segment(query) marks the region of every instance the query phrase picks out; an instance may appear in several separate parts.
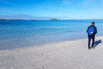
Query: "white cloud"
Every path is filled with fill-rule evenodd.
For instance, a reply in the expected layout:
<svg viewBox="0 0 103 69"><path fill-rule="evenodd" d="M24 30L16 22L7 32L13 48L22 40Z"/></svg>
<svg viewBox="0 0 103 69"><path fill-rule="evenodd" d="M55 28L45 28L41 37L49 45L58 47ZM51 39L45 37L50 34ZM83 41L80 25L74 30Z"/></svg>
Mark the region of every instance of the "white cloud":
<svg viewBox="0 0 103 69"><path fill-rule="evenodd" d="M0 15L0 19L35 19L35 17L33 16L28 15L24 14L19 14L15 15Z"/></svg>

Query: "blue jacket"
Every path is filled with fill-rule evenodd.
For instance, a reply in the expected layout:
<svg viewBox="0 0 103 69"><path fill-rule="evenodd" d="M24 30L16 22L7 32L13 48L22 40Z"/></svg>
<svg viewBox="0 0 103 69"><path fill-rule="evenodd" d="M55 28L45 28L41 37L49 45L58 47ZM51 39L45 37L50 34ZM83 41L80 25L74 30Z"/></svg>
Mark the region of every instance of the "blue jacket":
<svg viewBox="0 0 103 69"><path fill-rule="evenodd" d="M94 31L93 36L94 34L94 37L97 32L97 28L94 26L92 25L88 27L87 30L87 34L90 27L94 27Z"/></svg>

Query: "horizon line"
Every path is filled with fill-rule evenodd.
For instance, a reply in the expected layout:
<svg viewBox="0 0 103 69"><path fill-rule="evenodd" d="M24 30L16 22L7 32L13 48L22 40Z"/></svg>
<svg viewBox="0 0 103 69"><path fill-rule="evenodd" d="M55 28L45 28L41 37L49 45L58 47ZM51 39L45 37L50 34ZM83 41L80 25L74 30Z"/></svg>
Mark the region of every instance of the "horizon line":
<svg viewBox="0 0 103 69"><path fill-rule="evenodd" d="M1 20L53 20L51 19L11 19L3 18L5 19L0 19ZM59 19L55 18L53 19L60 20L103 20L103 19Z"/></svg>

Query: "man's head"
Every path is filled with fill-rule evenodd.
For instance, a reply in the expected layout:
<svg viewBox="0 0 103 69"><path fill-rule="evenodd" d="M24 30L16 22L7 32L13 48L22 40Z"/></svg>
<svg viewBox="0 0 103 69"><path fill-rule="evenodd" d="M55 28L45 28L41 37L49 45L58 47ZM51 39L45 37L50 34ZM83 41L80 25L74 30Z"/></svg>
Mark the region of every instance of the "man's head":
<svg viewBox="0 0 103 69"><path fill-rule="evenodd" d="M92 22L91 25L94 26L95 24L95 22Z"/></svg>

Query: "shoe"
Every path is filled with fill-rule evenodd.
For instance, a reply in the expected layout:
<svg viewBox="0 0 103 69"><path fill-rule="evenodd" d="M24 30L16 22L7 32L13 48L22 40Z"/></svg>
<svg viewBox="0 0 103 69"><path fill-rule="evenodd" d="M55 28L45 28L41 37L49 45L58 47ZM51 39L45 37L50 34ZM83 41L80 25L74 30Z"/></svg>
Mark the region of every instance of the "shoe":
<svg viewBox="0 0 103 69"><path fill-rule="evenodd" d="M92 46L92 48L95 48L95 46Z"/></svg>
<svg viewBox="0 0 103 69"><path fill-rule="evenodd" d="M88 49L92 49L90 48L92 47L88 48Z"/></svg>

